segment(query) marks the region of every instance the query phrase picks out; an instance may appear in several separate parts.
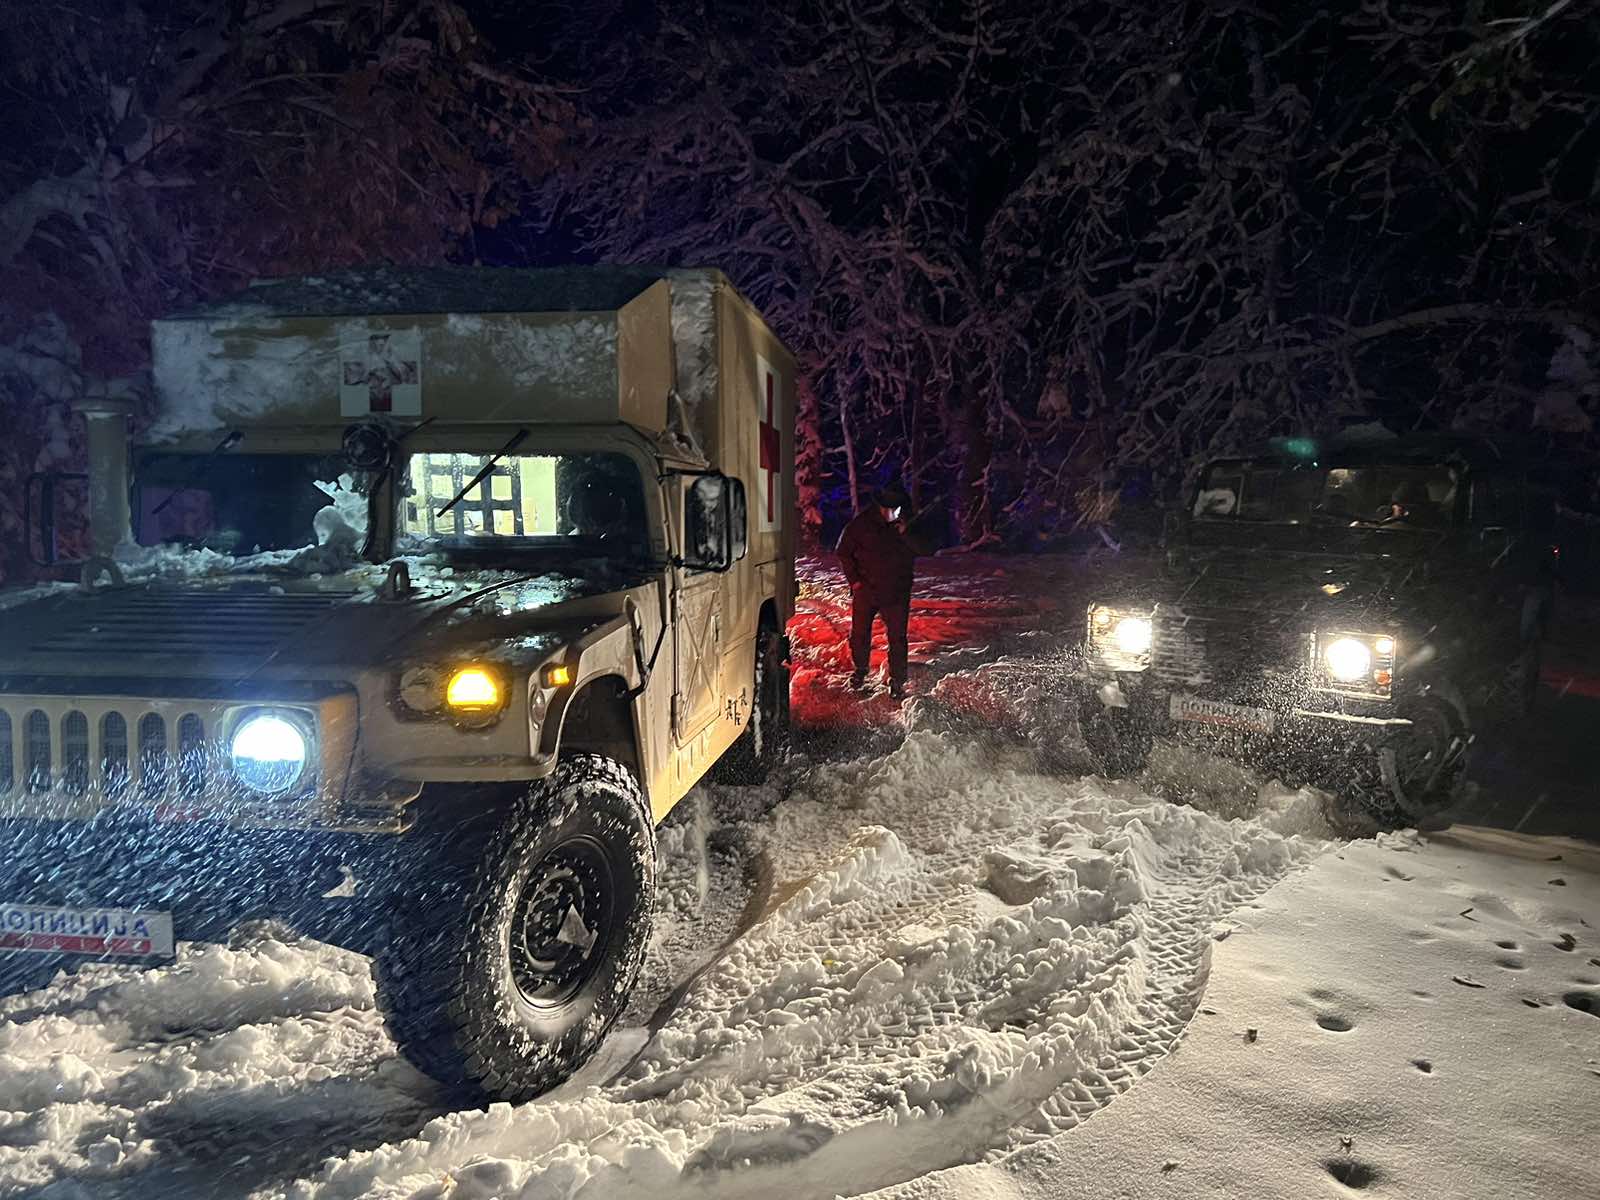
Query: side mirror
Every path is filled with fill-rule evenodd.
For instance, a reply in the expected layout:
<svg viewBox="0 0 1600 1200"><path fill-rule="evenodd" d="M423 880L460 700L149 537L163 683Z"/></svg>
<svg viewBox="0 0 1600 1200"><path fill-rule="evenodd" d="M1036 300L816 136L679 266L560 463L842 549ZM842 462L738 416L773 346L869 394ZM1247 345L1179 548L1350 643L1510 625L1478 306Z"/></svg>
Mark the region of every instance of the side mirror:
<svg viewBox="0 0 1600 1200"><path fill-rule="evenodd" d="M54 472L41 472L28 475L24 495L24 532L27 556L35 566L55 566L60 562L57 532L58 491L62 484L86 484L88 477L85 473Z"/></svg>
<svg viewBox="0 0 1600 1200"><path fill-rule="evenodd" d="M744 487L741 481L716 472L697 475L685 496L685 553L677 561L677 565L695 570L726 572L748 551L748 511Z"/></svg>

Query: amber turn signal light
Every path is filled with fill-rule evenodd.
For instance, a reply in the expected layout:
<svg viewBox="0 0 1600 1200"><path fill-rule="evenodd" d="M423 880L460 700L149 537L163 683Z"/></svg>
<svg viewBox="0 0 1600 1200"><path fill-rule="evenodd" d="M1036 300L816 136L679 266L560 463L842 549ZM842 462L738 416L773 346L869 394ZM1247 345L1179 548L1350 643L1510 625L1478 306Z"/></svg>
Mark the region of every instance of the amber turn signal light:
<svg viewBox="0 0 1600 1200"><path fill-rule="evenodd" d="M570 685L572 681L572 670L570 666L563 664L548 665L543 669L542 676L543 685L547 688L558 688Z"/></svg>

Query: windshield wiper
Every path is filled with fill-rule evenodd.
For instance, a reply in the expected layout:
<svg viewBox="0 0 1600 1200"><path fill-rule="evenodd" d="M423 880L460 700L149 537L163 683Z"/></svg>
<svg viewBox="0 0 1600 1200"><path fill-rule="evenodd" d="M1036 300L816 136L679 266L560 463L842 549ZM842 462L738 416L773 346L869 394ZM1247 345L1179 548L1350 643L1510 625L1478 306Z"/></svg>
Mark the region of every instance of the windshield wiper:
<svg viewBox="0 0 1600 1200"><path fill-rule="evenodd" d="M488 460L480 471L447 503L436 513L436 518L444 516L471 491L487 478L501 459L519 446L530 435L527 427L516 431L508 441Z"/></svg>
<svg viewBox="0 0 1600 1200"><path fill-rule="evenodd" d="M219 442L217 446L200 460L202 464L207 464L213 459L233 449L243 439L243 432L233 429ZM175 489L163 500L150 511L152 515L160 514L179 496L193 489L193 482L188 482ZM188 477L193 481L194 473L190 472Z"/></svg>

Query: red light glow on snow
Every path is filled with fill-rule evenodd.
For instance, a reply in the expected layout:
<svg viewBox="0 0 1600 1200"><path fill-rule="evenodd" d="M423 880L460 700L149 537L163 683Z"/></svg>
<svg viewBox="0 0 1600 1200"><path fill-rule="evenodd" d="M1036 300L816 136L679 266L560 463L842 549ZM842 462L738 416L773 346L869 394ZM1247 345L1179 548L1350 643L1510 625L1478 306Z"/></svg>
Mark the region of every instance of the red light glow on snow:
<svg viewBox="0 0 1600 1200"><path fill-rule="evenodd" d="M920 561L908 629L912 695L936 692L941 702L988 721L1002 722L1010 710L973 674L945 674L935 684L920 667L956 654L989 646L997 636L1043 628L1042 613L1058 606L1050 596L1021 596L1006 572L998 570L976 577L962 560L933 559ZM851 692L848 682L852 667L848 644L850 617L848 591L831 558L823 562L812 560L802 564L800 594L789 628L792 667L791 716L797 726L814 729L887 724L897 720L902 707L887 696L885 679L887 647L882 622L875 623L869 687L864 693Z"/></svg>

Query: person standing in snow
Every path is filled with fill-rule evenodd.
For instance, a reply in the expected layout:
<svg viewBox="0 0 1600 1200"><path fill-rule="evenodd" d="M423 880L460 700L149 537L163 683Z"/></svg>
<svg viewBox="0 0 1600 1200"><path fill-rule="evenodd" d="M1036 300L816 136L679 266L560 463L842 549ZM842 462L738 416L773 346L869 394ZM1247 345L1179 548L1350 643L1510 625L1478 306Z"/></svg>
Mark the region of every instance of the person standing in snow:
<svg viewBox="0 0 1600 1200"><path fill-rule="evenodd" d="M836 549L840 563L852 593L850 646L853 664L852 688L863 688L870 662L873 619L881 614L887 635L890 695L897 700L904 698L908 671L908 624L915 552L906 538L901 514L910 499L898 485L891 485L874 493L871 504L846 525Z"/></svg>

